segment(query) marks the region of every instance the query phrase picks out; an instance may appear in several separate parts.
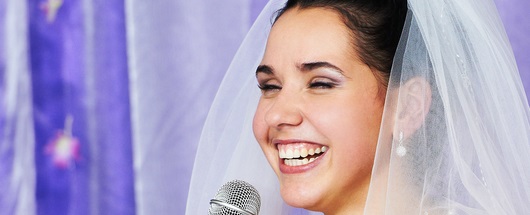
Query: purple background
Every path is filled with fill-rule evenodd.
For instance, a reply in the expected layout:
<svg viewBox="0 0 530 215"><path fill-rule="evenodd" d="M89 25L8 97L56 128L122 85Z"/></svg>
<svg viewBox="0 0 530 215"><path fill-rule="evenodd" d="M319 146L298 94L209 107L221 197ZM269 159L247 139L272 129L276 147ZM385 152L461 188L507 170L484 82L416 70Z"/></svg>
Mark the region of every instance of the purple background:
<svg viewBox="0 0 530 215"><path fill-rule="evenodd" d="M16 23L27 27L28 63L31 86L31 100L34 138L35 195L30 197L0 191L0 213L17 211L16 207L24 202L21 198L30 198L37 214L183 214L198 138L210 104L226 69L250 25L265 4L266 0L231 0L220 3L182 0L146 2L113 0L75 1L65 0L54 22L48 23L41 7L45 0L27 0L27 23ZM530 90L530 0L496 0L497 6L511 42L527 94ZM67 114L74 117L73 135L80 141L80 158L68 169L60 169L52 163L49 155L44 152L46 146L63 126ZM3 102L0 108L0 126L2 130L12 128L6 121L10 116L4 110L4 99L8 94L6 69L12 62L6 61L6 52L7 6L12 0L0 4L0 95ZM13 152L0 154L0 178L7 178L14 174L15 162ZM0 146L13 145L8 134L3 134ZM19 199L12 204L5 199L13 196Z"/></svg>

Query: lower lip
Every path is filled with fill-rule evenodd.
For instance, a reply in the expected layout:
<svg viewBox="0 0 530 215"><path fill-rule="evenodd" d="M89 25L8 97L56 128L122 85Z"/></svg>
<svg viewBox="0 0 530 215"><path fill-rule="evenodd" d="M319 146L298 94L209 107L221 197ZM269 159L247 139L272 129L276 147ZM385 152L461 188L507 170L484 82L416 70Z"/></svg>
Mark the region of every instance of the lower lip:
<svg viewBox="0 0 530 215"><path fill-rule="evenodd" d="M279 158L279 168L282 173L287 174L294 174L301 173L309 171L314 168L320 163L323 158L327 153L327 151L315 159L313 162L303 165L297 166L289 166L284 163L284 159Z"/></svg>

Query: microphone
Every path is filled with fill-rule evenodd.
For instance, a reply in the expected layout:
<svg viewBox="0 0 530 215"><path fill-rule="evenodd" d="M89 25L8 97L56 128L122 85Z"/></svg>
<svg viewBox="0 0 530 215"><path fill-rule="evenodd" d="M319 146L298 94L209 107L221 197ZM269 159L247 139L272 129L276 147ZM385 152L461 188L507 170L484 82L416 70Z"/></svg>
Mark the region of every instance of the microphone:
<svg viewBox="0 0 530 215"><path fill-rule="evenodd" d="M234 180L228 182L221 187L218 191L214 198L210 200L210 206L208 212L209 215L257 215L259 211L261 203L259 194L257 190L250 184L244 181L238 180Z"/></svg>

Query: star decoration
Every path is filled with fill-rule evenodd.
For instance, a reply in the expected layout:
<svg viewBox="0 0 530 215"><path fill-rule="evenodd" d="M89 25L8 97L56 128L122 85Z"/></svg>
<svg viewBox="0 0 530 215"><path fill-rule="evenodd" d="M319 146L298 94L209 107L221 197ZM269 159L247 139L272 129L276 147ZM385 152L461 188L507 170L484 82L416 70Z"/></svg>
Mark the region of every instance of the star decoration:
<svg viewBox="0 0 530 215"><path fill-rule="evenodd" d="M47 1L41 4L41 8L45 14L47 19L48 23L51 23L55 21L56 15L58 11L61 7L63 3L63 0L47 0Z"/></svg>
<svg viewBox="0 0 530 215"><path fill-rule="evenodd" d="M45 148L46 154L51 156L54 165L59 168L64 169L68 168L72 165L75 160L79 160L80 157L79 152L80 144L77 138L73 137L71 133L71 129L73 120L71 116L68 116L65 123L65 129L58 131L56 135Z"/></svg>

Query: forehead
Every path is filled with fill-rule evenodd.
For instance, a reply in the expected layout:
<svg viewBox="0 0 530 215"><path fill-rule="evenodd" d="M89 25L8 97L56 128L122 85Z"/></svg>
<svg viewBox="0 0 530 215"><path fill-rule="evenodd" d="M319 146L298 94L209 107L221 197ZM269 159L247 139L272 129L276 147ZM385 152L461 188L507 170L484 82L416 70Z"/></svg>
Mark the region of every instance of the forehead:
<svg viewBox="0 0 530 215"><path fill-rule="evenodd" d="M352 37L349 28L346 27L340 15L331 9L319 8L299 9L295 8L287 11L276 21L271 30L268 40L265 55L263 61L274 60L293 60L297 61L316 60L326 60L325 58L345 56L351 57L355 55L352 45Z"/></svg>

